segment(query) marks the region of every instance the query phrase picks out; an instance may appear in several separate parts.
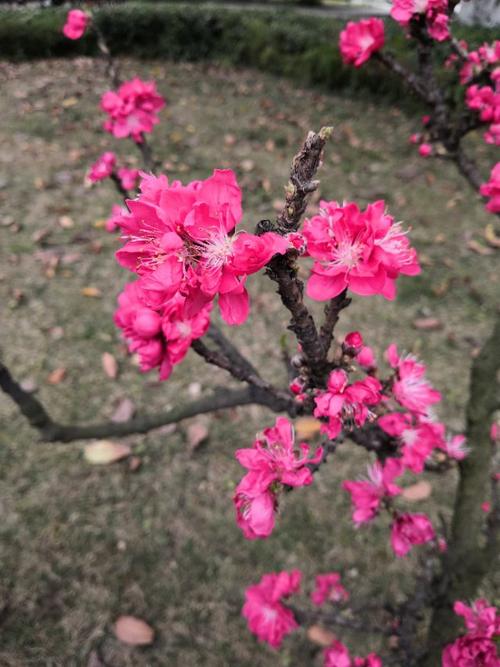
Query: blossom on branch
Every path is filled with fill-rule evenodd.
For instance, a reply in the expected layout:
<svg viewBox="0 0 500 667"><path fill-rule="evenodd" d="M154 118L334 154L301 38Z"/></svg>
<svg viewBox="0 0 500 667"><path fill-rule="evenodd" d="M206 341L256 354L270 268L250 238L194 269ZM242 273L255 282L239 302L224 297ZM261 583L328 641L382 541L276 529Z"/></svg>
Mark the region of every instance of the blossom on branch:
<svg viewBox="0 0 500 667"><path fill-rule="evenodd" d="M401 488L394 483L395 478L401 475L404 469L402 459L388 458L383 465L379 461L368 467L368 479L356 481L344 481L341 487L351 494L351 500L354 507L353 520L356 525L372 521L378 513L383 501L398 495L402 492Z"/></svg>
<svg viewBox="0 0 500 667"><path fill-rule="evenodd" d="M424 415L428 413L429 407L441 400L441 393L432 387L429 381L425 378L426 366L420 362L412 355L400 356L396 344L391 344L386 351L386 356L392 368L394 368L396 373L395 377L391 390L394 397L402 406L416 413Z"/></svg>
<svg viewBox="0 0 500 667"><path fill-rule="evenodd" d="M101 97L101 107L109 116L103 126L105 130L111 133L117 138L131 137L137 143L143 143L143 134L151 132L155 124L159 123L158 113L165 105L165 100L158 92L154 81L143 81L137 77L122 84L117 91L108 91Z"/></svg>
<svg viewBox="0 0 500 667"><path fill-rule="evenodd" d="M288 572L270 573L263 575L259 583L247 588L245 592L245 602L241 613L246 619L250 630L262 642L266 642L272 647L276 648L280 646L284 637L294 631L299 626L291 610L282 605L282 600L297 592L300 587L301 573L298 569Z"/></svg>
<svg viewBox="0 0 500 667"><path fill-rule="evenodd" d="M128 211L124 207L117 205L113 205L111 214L105 222L105 228L107 232L112 233L119 229L124 220L128 215Z"/></svg>
<svg viewBox="0 0 500 667"><path fill-rule="evenodd" d="M500 636L500 616L496 607L490 605L486 599L479 599L469 607L461 601L455 602L454 609L456 614L465 617L466 634L445 647L442 656L442 667L497 667L500 663L500 657L497 647Z"/></svg>
<svg viewBox="0 0 500 667"><path fill-rule="evenodd" d="M411 549L415 545L420 545L435 539L435 533L432 525L426 514L417 514L406 513L397 515L391 526L391 545L397 557L405 556Z"/></svg>
<svg viewBox="0 0 500 667"><path fill-rule="evenodd" d="M62 31L67 38L74 40L80 39L83 35L91 18L84 11L77 9L73 9L68 12L65 24Z"/></svg>
<svg viewBox="0 0 500 667"><path fill-rule="evenodd" d="M444 41L450 37L448 26L448 0L393 0L390 14L392 18L402 25L403 27L407 27L413 19L417 19L421 15L425 16L428 33L434 39L438 41Z"/></svg>
<svg viewBox="0 0 500 667"><path fill-rule="evenodd" d="M290 244L285 238L271 231L260 236L244 232L235 232L235 227L242 217L241 192L232 170L215 170L212 176L203 181L194 181L184 186L178 180L169 184L165 176L142 175L141 192L137 199L126 202L131 213L122 226L123 247L115 254L120 264L140 275L143 288L155 294L166 302L176 294L182 294L185 299L186 317L191 318L218 296L221 315L228 324L237 325L245 321L249 312L249 300L245 285L247 276L257 272L276 254L286 252Z"/></svg>
<svg viewBox="0 0 500 667"><path fill-rule="evenodd" d="M336 202L321 201L319 215L305 220L303 232L309 255L316 260L307 284L307 293L311 298L322 301L335 297L347 288L362 296L380 294L389 299L394 299L396 292L395 282L400 274L417 275L420 271L416 251L411 246L401 223L395 223L393 218L385 213L385 204L382 200L371 204L362 212L355 203L347 203L341 206Z"/></svg>
<svg viewBox="0 0 500 667"><path fill-rule="evenodd" d="M109 151L102 154L91 166L88 173L88 179L94 183L110 177L114 170L116 163L116 157L115 153Z"/></svg>
<svg viewBox="0 0 500 667"><path fill-rule="evenodd" d="M139 169L130 169L125 167L117 169L117 175L120 180L121 185L124 190L131 190L135 189L139 175Z"/></svg>
<svg viewBox="0 0 500 667"><path fill-rule="evenodd" d="M382 20L377 18L369 18L356 22L349 22L340 34L339 46L344 62L359 67L371 57L374 53L382 48L384 44L384 24Z"/></svg>
<svg viewBox="0 0 500 667"><path fill-rule="evenodd" d="M444 432L444 426L439 423L424 420L418 415L413 415L409 413L389 413L380 417L377 422L384 432L395 438L401 443L402 451L402 460L404 467L417 474L422 473L426 461L436 447L445 447Z"/></svg>
<svg viewBox="0 0 500 667"><path fill-rule="evenodd" d="M235 455L240 464L248 471L237 486L233 500L235 505L237 522L247 539L265 538L270 535L274 527L274 516L278 506L278 496L284 486L295 487L310 485L314 479L309 465L321 462L323 451L321 447L317 448L313 456L309 457L310 447L304 443L299 444L299 452L295 448L295 442L293 426L287 418L278 417L274 427L265 429L260 437L255 440L252 447L237 450Z"/></svg>
<svg viewBox="0 0 500 667"><path fill-rule="evenodd" d="M348 592L341 583L341 578L339 572L332 572L325 574L318 574L315 578L315 588L311 595L311 599L314 605L321 606L326 602L341 602L349 600L349 594Z"/></svg>
<svg viewBox="0 0 500 667"><path fill-rule="evenodd" d="M489 181L481 185L480 190L481 195L490 199L486 205L486 209L492 213L500 213L500 161L493 168L490 175Z"/></svg>
<svg viewBox="0 0 500 667"><path fill-rule="evenodd" d="M324 667L382 667L383 664L381 658L374 653L370 653L367 657L356 657L352 658L348 649L343 643L335 639L330 646L325 649L324 654Z"/></svg>
<svg viewBox="0 0 500 667"><path fill-rule="evenodd" d="M347 372L342 369L334 369L329 375L326 390L318 392L315 398L315 405L314 416L328 419L327 423L322 424L321 431L327 434L330 439L337 438L343 426L349 428L362 426L371 415L369 407L376 405L382 400L381 392L382 386L376 378L367 377L363 380L357 381L349 385Z"/></svg>
<svg viewBox="0 0 500 667"><path fill-rule="evenodd" d="M469 87L466 92L466 103L469 108L479 113L479 117L482 122L490 125L484 136L486 143L500 146L500 90L498 89L500 82L497 78L494 88L488 85L482 86L475 84Z"/></svg>

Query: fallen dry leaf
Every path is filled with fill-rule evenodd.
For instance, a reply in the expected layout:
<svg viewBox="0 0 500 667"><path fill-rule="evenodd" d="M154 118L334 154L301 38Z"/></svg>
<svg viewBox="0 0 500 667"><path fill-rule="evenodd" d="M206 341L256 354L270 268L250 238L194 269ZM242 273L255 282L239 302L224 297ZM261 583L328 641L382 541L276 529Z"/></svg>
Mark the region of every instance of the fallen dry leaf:
<svg viewBox="0 0 500 667"><path fill-rule="evenodd" d="M246 172L250 172L254 169L255 165L254 161L250 159L246 159L241 162L241 166L242 170Z"/></svg>
<svg viewBox="0 0 500 667"><path fill-rule="evenodd" d="M318 625L313 625L308 628L307 632L307 636L310 641L318 645L323 647L327 647L331 645L335 639L335 635L333 633Z"/></svg>
<svg viewBox="0 0 500 667"><path fill-rule="evenodd" d="M492 224L487 224L484 230L484 236L486 240L489 245L495 248L500 248L500 237L495 234L494 228Z"/></svg>
<svg viewBox="0 0 500 667"><path fill-rule="evenodd" d="M93 298L100 298L102 294L99 288L91 286L87 286L87 287L82 288L81 293L83 296Z"/></svg>
<svg viewBox="0 0 500 667"><path fill-rule="evenodd" d="M422 318L418 318L413 321L414 328L421 330L429 330L427 331L442 329L444 324L437 318L427 317Z"/></svg>
<svg viewBox="0 0 500 667"><path fill-rule="evenodd" d="M310 439L316 435L320 432L321 422L313 417L302 417L298 419L294 423L296 437L300 439Z"/></svg>
<svg viewBox="0 0 500 667"><path fill-rule="evenodd" d="M61 105L64 108L69 108L74 106L78 104L78 99L75 97L69 97L62 100Z"/></svg>
<svg viewBox="0 0 500 667"><path fill-rule="evenodd" d="M73 228L74 226L74 222L73 220L70 216L64 215L59 218L58 222L61 227L65 229Z"/></svg>
<svg viewBox="0 0 500 667"><path fill-rule="evenodd" d="M127 457L131 454L131 450L130 446L125 444L108 440L98 440L84 447L84 457L86 461L94 465L104 465L113 463Z"/></svg>
<svg viewBox="0 0 500 667"><path fill-rule="evenodd" d="M125 398L120 401L111 417L111 421L117 423L126 422L134 415L135 411L135 406L131 399Z"/></svg>
<svg viewBox="0 0 500 667"><path fill-rule="evenodd" d="M200 446L207 438L209 434L208 428L204 423L200 422L196 422L191 424L187 428L187 438L190 452L192 452Z"/></svg>
<svg viewBox="0 0 500 667"><path fill-rule="evenodd" d="M112 354L108 352L104 352L101 359L102 363L103 370L108 377L112 379L116 379L118 372L118 366L117 362L115 358Z"/></svg>
<svg viewBox="0 0 500 667"><path fill-rule="evenodd" d="M152 643L154 639L154 630L144 621L132 616L120 616L117 620L114 626L114 633L117 638L124 643L131 645L148 645Z"/></svg>
<svg viewBox="0 0 500 667"><path fill-rule="evenodd" d="M485 246L474 239L472 239L467 242L467 247L471 250L477 254L484 256L490 255L494 253L494 251L492 248Z"/></svg>
<svg viewBox="0 0 500 667"><path fill-rule="evenodd" d="M432 487L430 483L426 480L422 480L414 484L405 488L402 493L403 497L407 500L412 502L416 502L421 501L427 499L431 495L432 491Z"/></svg>
<svg viewBox="0 0 500 667"><path fill-rule="evenodd" d="M47 382L52 385L56 385L61 383L65 378L67 374L67 370L63 367L59 367L52 371L47 378Z"/></svg>
<svg viewBox="0 0 500 667"><path fill-rule="evenodd" d="M135 456L131 456L129 460L129 469L132 473L136 471L140 468L142 464L142 460L139 457Z"/></svg>

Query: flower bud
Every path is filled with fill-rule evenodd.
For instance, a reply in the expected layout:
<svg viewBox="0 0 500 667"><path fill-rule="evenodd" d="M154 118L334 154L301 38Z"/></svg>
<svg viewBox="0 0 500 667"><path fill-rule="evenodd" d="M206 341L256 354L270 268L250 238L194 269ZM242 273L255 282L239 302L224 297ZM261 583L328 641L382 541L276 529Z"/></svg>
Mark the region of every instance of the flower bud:
<svg viewBox="0 0 500 667"><path fill-rule="evenodd" d="M357 354L361 349L363 345L363 339L361 334L357 331L354 331L347 334L342 345L344 353L352 356Z"/></svg>
<svg viewBox="0 0 500 667"><path fill-rule="evenodd" d="M148 308L139 309L134 322L134 331L141 337L146 338L150 338L156 335L160 331L161 325L161 318L156 312Z"/></svg>

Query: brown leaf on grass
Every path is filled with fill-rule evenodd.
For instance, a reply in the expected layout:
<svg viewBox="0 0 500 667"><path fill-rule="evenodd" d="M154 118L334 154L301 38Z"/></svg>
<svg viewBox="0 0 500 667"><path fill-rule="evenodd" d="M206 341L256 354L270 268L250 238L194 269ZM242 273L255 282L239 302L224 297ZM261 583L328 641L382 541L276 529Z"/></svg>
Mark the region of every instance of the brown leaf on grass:
<svg viewBox="0 0 500 667"><path fill-rule="evenodd" d="M57 385L61 383L65 378L67 374L66 368L62 367L58 367L50 373L47 378L47 382L52 385Z"/></svg>
<svg viewBox="0 0 500 667"><path fill-rule="evenodd" d="M426 480L422 480L414 484L403 489L402 496L407 500L411 502L416 502L421 501L427 499L431 495L432 491L432 487L430 483Z"/></svg>
<svg viewBox="0 0 500 667"><path fill-rule="evenodd" d="M500 248L500 236L496 235L494 228L492 224L487 224L484 230L484 236L486 240L489 245L495 248Z"/></svg>
<svg viewBox="0 0 500 667"><path fill-rule="evenodd" d="M254 169L255 165L254 161L250 159L246 159L241 162L241 167L244 172L250 172Z"/></svg>
<svg viewBox="0 0 500 667"><path fill-rule="evenodd" d="M123 398L118 404L115 410L110 419L114 422L117 423L125 422L132 418L135 412L135 406L131 399L127 398Z"/></svg>
<svg viewBox="0 0 500 667"><path fill-rule="evenodd" d="M442 329L443 325L442 321L437 318L429 317L424 317L422 318L418 318L413 321L413 325L415 329L421 330L425 330L430 331Z"/></svg>
<svg viewBox="0 0 500 667"><path fill-rule="evenodd" d="M467 242L467 247L471 250L477 254L484 256L490 255L494 253L494 251L492 248L485 246L474 239L472 239Z"/></svg>
<svg viewBox="0 0 500 667"><path fill-rule="evenodd" d="M58 222L60 226L64 229L74 228L74 223L73 219L69 216L65 215L63 215L59 218Z"/></svg>
<svg viewBox="0 0 500 667"><path fill-rule="evenodd" d="M189 447L189 451L192 452L198 448L208 437L209 433L208 427L202 422L198 421L189 425L187 428L187 438Z"/></svg>
<svg viewBox="0 0 500 667"><path fill-rule="evenodd" d="M129 460L129 469L131 472L135 472L140 468L142 464L142 460L137 456L131 456Z"/></svg>
<svg viewBox="0 0 500 667"><path fill-rule="evenodd" d="M78 104L78 100L76 97L72 96L62 100L61 105L64 108L69 108L74 106Z"/></svg>
<svg viewBox="0 0 500 667"><path fill-rule="evenodd" d="M101 360L103 369L105 373L108 377L112 379L116 379L118 372L118 364L115 358L112 354L108 352L103 352Z"/></svg>
<svg viewBox="0 0 500 667"><path fill-rule="evenodd" d="M144 621L132 616L121 616L116 620L114 627L114 634L120 641L129 645L139 646L152 644L154 637L154 630Z"/></svg>
<svg viewBox="0 0 500 667"><path fill-rule="evenodd" d="M295 421L294 425L296 437L299 439L310 439L320 433L321 422L319 420L312 417L303 417L296 420Z"/></svg>
<svg viewBox="0 0 500 667"><path fill-rule="evenodd" d="M101 291L99 288L91 286L87 286L87 287L82 288L81 293L83 296L91 298L100 298L102 295Z"/></svg>
<svg viewBox="0 0 500 667"><path fill-rule="evenodd" d="M94 465L105 465L116 462L131 455L131 449L129 445L109 440L98 440L84 447L84 457L86 461Z"/></svg>
<svg viewBox="0 0 500 667"><path fill-rule="evenodd" d="M310 641L318 645L323 647L327 647L331 645L336 638L333 633L318 625L313 625L308 628L307 632L307 636Z"/></svg>

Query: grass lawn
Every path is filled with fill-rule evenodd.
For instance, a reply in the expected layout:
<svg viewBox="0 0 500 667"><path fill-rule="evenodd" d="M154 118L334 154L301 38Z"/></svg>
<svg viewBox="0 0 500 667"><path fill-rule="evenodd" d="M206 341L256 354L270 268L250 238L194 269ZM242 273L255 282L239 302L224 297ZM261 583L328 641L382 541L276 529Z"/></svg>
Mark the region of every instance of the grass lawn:
<svg viewBox="0 0 500 667"><path fill-rule="evenodd" d="M417 556L397 562L390 553L385 518L364 530L353 530L348 499L339 486L342 478L363 474L368 456L347 443L318 474L312 487L288 494L275 534L265 542L246 543L234 521L230 495L242 472L232 454L275 418L258 407L241 408L208 417L209 443L190 453L185 424L126 439L143 465L132 472L127 461L99 468L84 462L81 444L42 445L5 396L0 396L0 608L1 666L82 666L96 647L109 667L310 665L317 659L300 630L278 654L256 643L240 617L243 589L266 571L299 567L305 572L306 590L316 572L340 570L356 605L361 600L398 602L411 587ZM217 67L123 61L123 76L154 77L170 103L150 141L170 177L186 180L208 176L214 167L234 167L243 186L246 229L273 215L286 183L290 161L308 129L332 124L336 128L320 173L322 198L367 202L384 197L396 218L413 227L412 238L422 257L423 275L400 280L396 303L358 297L343 315L338 332L360 329L369 344L381 350L392 340L424 357L432 379L445 396L440 414L458 431L462 426L471 356L488 332L499 294L498 252L483 256L468 247L471 240L479 241L490 218L451 164L420 159L407 138L419 125L394 108L303 89L259 73ZM106 149L139 160L133 146L102 133L98 101L107 86L101 64L87 60L0 64L0 257L1 349L8 364L22 380L36 384L40 396L58 420L90 421L111 415L122 398L130 398L138 409L173 406L212 386L228 384L228 378L191 354L166 383L159 383L153 373L143 377L126 354L112 321L117 293L130 276L113 261L117 240L101 227L117 197L109 184L84 188L85 169ZM229 333L274 382L285 382L276 339L288 321L270 282L260 276L249 281L253 306L250 324ZM149 648L131 650L113 638L112 624L120 614L144 617L156 630L156 642ZM434 496L417 506L436 518L436 506L449 518L454 475L445 482L431 478ZM379 648L378 637L338 634L359 654ZM115 354L121 368L118 381L107 378L100 363L103 352ZM415 329L412 322L424 316L439 319L443 327L431 331ZM57 368L67 369L63 381L51 386L48 376ZM494 158L481 144L478 148L487 173ZM99 297L82 294L90 286Z"/></svg>

